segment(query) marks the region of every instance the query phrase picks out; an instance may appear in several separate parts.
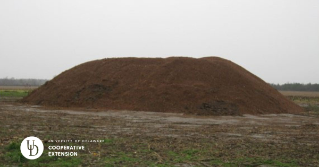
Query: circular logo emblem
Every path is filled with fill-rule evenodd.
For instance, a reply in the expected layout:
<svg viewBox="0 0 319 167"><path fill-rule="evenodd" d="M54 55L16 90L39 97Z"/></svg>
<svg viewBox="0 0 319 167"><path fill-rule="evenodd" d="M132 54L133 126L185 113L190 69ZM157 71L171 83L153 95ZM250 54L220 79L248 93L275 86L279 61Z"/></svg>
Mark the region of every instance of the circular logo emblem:
<svg viewBox="0 0 319 167"><path fill-rule="evenodd" d="M20 149L23 156L28 159L33 160L38 158L42 155L44 148L44 146L42 142L39 138L31 136L32 137L28 137L23 140L20 146Z"/></svg>

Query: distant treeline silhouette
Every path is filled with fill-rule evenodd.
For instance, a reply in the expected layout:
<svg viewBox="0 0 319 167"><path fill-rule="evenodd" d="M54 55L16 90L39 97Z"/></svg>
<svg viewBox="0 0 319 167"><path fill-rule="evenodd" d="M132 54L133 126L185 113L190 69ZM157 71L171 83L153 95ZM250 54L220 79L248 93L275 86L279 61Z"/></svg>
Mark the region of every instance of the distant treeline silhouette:
<svg viewBox="0 0 319 167"><path fill-rule="evenodd" d="M288 83L284 84L281 84L283 85L277 84L269 84L273 87L278 90L287 91L319 91L319 84L315 84L307 83L309 84L293 83Z"/></svg>
<svg viewBox="0 0 319 167"><path fill-rule="evenodd" d="M43 79L23 79L7 78L3 78L1 79L0 80L0 86L39 86L44 84L47 80Z"/></svg>

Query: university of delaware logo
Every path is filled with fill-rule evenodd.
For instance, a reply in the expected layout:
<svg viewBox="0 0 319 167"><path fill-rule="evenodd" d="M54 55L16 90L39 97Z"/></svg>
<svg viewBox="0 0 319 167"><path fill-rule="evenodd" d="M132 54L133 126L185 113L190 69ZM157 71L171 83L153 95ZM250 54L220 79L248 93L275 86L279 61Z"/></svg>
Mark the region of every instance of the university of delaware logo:
<svg viewBox="0 0 319 167"><path fill-rule="evenodd" d="M42 155L44 148L42 141L39 138L31 136L32 137L28 137L23 140L20 146L20 149L23 156L28 159L33 160L38 158Z"/></svg>

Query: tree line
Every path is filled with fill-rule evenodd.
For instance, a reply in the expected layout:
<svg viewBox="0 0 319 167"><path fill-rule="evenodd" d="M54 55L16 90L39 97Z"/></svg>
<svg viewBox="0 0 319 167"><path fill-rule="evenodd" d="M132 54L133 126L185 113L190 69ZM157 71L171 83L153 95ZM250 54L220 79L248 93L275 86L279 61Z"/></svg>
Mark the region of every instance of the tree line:
<svg viewBox="0 0 319 167"><path fill-rule="evenodd" d="M273 87L278 90L287 91L319 91L319 84L315 84L307 83L309 84L293 83L286 83L284 84L269 84Z"/></svg>
<svg viewBox="0 0 319 167"><path fill-rule="evenodd" d="M44 84L47 80L45 79L23 79L7 78L3 78L1 79L0 80L0 86L39 86Z"/></svg>

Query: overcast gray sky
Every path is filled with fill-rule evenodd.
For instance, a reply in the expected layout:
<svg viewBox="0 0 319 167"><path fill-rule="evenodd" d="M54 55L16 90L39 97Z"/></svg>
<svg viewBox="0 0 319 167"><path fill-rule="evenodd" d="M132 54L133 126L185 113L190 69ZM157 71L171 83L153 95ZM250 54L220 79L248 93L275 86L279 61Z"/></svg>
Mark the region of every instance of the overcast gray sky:
<svg viewBox="0 0 319 167"><path fill-rule="evenodd" d="M296 82L307 83L319 83L319 0L142 0L26 0L0 0L0 77L31 78L38 78L49 79L74 66L92 60L113 57L158 57L181 56L195 57L218 56L232 61L242 66L267 82L276 83Z"/></svg>

